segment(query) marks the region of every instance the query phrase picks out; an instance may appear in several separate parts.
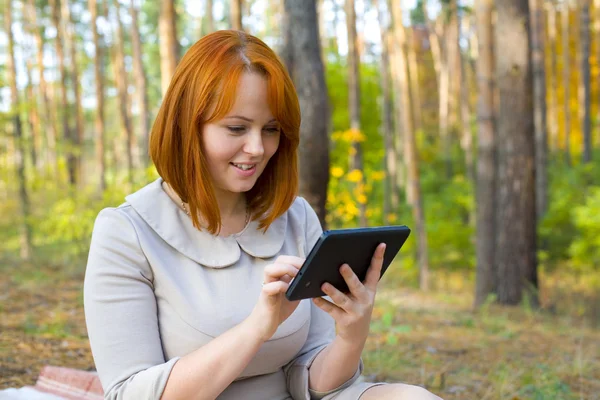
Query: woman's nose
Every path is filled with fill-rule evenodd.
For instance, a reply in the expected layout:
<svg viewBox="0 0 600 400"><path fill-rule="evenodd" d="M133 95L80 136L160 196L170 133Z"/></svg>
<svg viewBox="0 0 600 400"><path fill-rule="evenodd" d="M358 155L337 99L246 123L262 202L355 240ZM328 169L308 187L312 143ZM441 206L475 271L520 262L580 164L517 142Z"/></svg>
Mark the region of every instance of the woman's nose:
<svg viewBox="0 0 600 400"><path fill-rule="evenodd" d="M247 137L248 138L246 142L244 147L244 151L249 154L256 157L264 155L264 149L262 133L261 129L253 129Z"/></svg>

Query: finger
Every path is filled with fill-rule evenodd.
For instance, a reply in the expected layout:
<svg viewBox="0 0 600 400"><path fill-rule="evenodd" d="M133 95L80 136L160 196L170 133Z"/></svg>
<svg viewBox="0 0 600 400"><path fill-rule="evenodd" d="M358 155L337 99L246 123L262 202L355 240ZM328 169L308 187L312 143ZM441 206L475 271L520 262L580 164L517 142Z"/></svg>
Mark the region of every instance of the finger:
<svg viewBox="0 0 600 400"><path fill-rule="evenodd" d="M283 276L280 279L280 280L289 284L292 280L293 278L287 274Z"/></svg>
<svg viewBox="0 0 600 400"><path fill-rule="evenodd" d="M305 260L305 258L296 257L296 256L283 255L278 257L275 261L275 263L279 263L288 264L293 266L299 269L301 268Z"/></svg>
<svg viewBox="0 0 600 400"><path fill-rule="evenodd" d="M340 291L332 285L328 283L324 283L321 288L325 294L326 294L332 299L333 303L346 312L351 312L353 308L353 303L351 299L345 294Z"/></svg>
<svg viewBox="0 0 600 400"><path fill-rule="evenodd" d="M351 294L356 298L360 298L364 297L367 293L367 291L365 287L348 264L343 264L340 268L340 272L345 281L349 288Z"/></svg>
<svg viewBox="0 0 600 400"><path fill-rule="evenodd" d="M370 266L365 279L365 286L370 289L375 291L380 278L386 246L386 243L381 243L376 249L372 258Z"/></svg>
<svg viewBox="0 0 600 400"><path fill-rule="evenodd" d="M275 263L266 266L264 270L264 282L267 283L278 281L284 276L287 275L291 277L295 277L298 271L293 265L279 263Z"/></svg>
<svg viewBox="0 0 600 400"><path fill-rule="evenodd" d="M334 304L320 297L316 297L318 298L313 298L313 303L318 307L330 315L336 321L341 320L345 313L344 311Z"/></svg>
<svg viewBox="0 0 600 400"><path fill-rule="evenodd" d="M278 294L286 292L289 286L289 284L285 282L281 281L276 281L274 282L266 283L262 288L263 293L264 293L270 296L278 295Z"/></svg>

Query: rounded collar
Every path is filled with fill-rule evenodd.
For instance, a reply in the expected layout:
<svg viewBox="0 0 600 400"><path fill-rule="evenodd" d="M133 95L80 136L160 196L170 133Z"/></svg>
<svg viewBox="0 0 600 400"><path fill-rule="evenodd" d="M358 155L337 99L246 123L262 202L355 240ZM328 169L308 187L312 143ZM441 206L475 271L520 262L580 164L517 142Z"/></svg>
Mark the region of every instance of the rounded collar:
<svg viewBox="0 0 600 400"><path fill-rule="evenodd" d="M266 232L258 229L258 221L251 221L241 232L225 237L214 235L194 227L191 220L172 200L162 188L163 179L159 178L136 192L126 196L126 200L139 215L164 241L184 255L204 266L214 268L223 268L235 264L240 258L242 250L253 257L268 258L275 256L282 248L287 227L287 212L275 220L269 227Z"/></svg>

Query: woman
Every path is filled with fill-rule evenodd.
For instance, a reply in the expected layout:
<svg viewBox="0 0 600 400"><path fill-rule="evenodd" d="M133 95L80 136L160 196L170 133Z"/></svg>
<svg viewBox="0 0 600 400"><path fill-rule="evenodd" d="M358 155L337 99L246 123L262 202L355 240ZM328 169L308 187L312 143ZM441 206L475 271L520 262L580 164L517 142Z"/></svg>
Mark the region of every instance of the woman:
<svg viewBox="0 0 600 400"><path fill-rule="evenodd" d="M84 304L91 349L107 399L359 399L433 399L438 398L421 388L409 385L356 382L362 370L361 354L368 332L384 246L376 249L367 279L363 285L346 265L342 271L353 292L348 296L327 285L322 288L332 301L321 299L290 302L283 295L322 230L315 213L304 199L296 196L298 181L296 150L299 142L300 112L297 97L289 76L274 52L258 39L242 32L220 30L201 39L188 51L177 68L152 130L149 152L161 178L128 197L123 205L101 211L95 223L84 285Z"/></svg>

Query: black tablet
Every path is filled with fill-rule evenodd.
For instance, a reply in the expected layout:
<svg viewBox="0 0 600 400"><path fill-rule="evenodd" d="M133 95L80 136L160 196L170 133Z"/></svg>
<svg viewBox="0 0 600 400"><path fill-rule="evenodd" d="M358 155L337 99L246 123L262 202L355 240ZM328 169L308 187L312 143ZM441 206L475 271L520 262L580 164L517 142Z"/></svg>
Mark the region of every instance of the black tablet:
<svg viewBox="0 0 600 400"><path fill-rule="evenodd" d="M382 276L407 239L411 230L405 226L385 226L383 227L375 227L351 229L330 230L323 233L310 252L301 268L286 292L286 297L289 301L325 296L321 289L322 284L328 282L346 294L349 290L339 270L342 264L347 263L354 271L361 282L365 279L374 251L380 243L386 243L386 247L381 275Z"/></svg>

